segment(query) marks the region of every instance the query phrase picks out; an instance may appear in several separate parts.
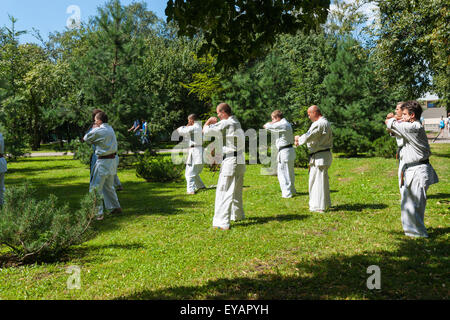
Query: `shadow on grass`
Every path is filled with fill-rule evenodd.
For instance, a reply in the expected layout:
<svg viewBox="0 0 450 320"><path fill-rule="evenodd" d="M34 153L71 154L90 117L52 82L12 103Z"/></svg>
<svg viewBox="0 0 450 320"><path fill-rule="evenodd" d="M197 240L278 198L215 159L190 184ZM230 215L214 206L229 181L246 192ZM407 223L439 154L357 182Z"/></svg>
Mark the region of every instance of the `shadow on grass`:
<svg viewBox="0 0 450 320"><path fill-rule="evenodd" d="M99 263L99 254L101 257L100 261L109 261L111 258L111 251L108 250L108 253L102 252L98 254L94 253L97 251L102 251L107 249L122 250L137 250L146 248L143 244L137 243L131 243L129 244L117 244L95 245L90 245L87 247L72 247L68 249L56 256L40 257L36 259L31 259L24 261L20 261L15 255L10 252L0 254L0 267L4 268L35 264L40 265L55 263L63 263L72 261L75 259L82 259L84 263L94 262ZM115 256L120 254L114 251ZM85 259L86 256L90 256L90 259Z"/></svg>
<svg viewBox="0 0 450 320"><path fill-rule="evenodd" d="M359 203L355 204L346 204L334 206L329 210L332 211L355 211L360 212L367 209L371 209L373 210L380 209L384 209L388 207L388 205L384 204L364 204Z"/></svg>
<svg viewBox="0 0 450 320"><path fill-rule="evenodd" d="M74 167L69 164L67 165L59 165L43 168L29 168L31 167L23 168L16 168L8 169L8 174L13 174L17 173L21 174L21 173L29 175L32 174L42 174L46 172L49 172L57 170L74 169L72 168ZM86 167L87 171L90 167Z"/></svg>
<svg viewBox="0 0 450 320"><path fill-rule="evenodd" d="M302 263L294 262L291 269L295 269L295 274L283 276L278 271L278 261L267 262L262 270L252 266L248 271L256 276L217 279L211 280L200 286L175 286L158 290L145 290L120 299L241 299L345 299L349 298L368 299L449 299L448 282L449 263L446 257L450 249L450 245L445 236L439 237L449 232L449 228L432 230L438 236L434 239L409 240L402 236L397 236L395 240L398 244L397 250L388 251L367 251L356 255L346 256L338 254L321 259L311 258ZM368 267L373 265L379 266L381 273L381 289L368 290L367 283L373 272L367 272Z"/></svg>
<svg viewBox="0 0 450 320"><path fill-rule="evenodd" d="M427 199L450 199L450 194L448 193L439 193L435 194L427 195Z"/></svg>
<svg viewBox="0 0 450 320"><path fill-rule="evenodd" d="M309 217L310 216L304 215L300 215L291 214L287 215L280 215L269 217L250 217L246 219L241 222L237 222L233 227L235 228L240 227L247 227L251 225L262 224L263 224L274 221L282 222L284 221L303 220Z"/></svg>
<svg viewBox="0 0 450 320"><path fill-rule="evenodd" d="M450 153L445 154L439 153L437 153L433 152L432 155L436 157L446 158L450 158Z"/></svg>

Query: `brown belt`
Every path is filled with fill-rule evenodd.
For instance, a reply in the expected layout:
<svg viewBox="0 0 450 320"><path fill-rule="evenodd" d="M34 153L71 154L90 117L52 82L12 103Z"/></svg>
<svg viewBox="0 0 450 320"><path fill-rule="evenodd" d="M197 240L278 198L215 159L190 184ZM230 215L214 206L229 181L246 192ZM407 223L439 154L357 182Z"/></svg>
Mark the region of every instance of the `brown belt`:
<svg viewBox="0 0 450 320"><path fill-rule="evenodd" d="M114 159L116 157L116 153L114 153L112 154L103 156L99 156L98 159Z"/></svg>

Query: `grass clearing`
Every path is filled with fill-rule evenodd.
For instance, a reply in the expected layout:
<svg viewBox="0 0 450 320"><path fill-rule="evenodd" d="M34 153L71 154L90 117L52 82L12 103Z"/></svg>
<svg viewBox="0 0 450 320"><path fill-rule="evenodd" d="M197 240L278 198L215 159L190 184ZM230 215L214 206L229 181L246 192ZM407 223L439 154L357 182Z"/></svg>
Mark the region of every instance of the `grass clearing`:
<svg viewBox="0 0 450 320"><path fill-rule="evenodd" d="M310 213L308 209L308 169L296 169L297 196L291 199L282 199L277 177L260 175L261 165L248 165L244 181L244 207L247 219L233 224L228 232L212 230L215 189L210 187L194 196L186 195L185 182L163 183L148 183L136 177L134 169L127 167L118 172L125 190L117 194L125 213L95 223L96 236L88 242L74 247L59 261L29 265L0 267L0 299L449 299L449 207L450 189L449 172L450 144L433 144L431 161L441 181L429 188L425 222L430 235L430 239L409 239L403 235L400 217L400 200L397 177L397 163L394 159L370 158L335 158L329 171L333 209L323 214ZM6 187L29 180L37 189L37 197L43 198L52 193L75 210L79 207L79 200L88 191L89 169L70 157L26 158L9 164L5 180ZM381 270L381 290L369 290L366 285L367 267L377 264ZM67 268L74 265L81 268L81 290L67 289ZM216 185L218 176L205 168L201 175L206 186ZM0 266L8 249L0 249Z"/></svg>

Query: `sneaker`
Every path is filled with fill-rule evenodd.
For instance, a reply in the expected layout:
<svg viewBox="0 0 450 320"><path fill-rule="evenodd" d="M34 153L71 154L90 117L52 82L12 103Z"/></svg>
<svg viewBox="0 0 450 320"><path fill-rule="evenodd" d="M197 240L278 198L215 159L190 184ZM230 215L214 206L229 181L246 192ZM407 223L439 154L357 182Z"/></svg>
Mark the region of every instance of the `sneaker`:
<svg viewBox="0 0 450 320"><path fill-rule="evenodd" d="M111 214L119 214L123 212L121 208L116 208L109 213Z"/></svg>
<svg viewBox="0 0 450 320"><path fill-rule="evenodd" d="M231 228L228 227L224 228L216 226L213 226L213 229L218 230L228 230Z"/></svg>
<svg viewBox="0 0 450 320"><path fill-rule="evenodd" d="M103 215L98 215L96 216L96 220L100 221L104 219L104 215L102 214Z"/></svg>
<svg viewBox="0 0 450 320"><path fill-rule="evenodd" d="M117 187L116 190L118 192L123 190L123 186L121 185Z"/></svg>

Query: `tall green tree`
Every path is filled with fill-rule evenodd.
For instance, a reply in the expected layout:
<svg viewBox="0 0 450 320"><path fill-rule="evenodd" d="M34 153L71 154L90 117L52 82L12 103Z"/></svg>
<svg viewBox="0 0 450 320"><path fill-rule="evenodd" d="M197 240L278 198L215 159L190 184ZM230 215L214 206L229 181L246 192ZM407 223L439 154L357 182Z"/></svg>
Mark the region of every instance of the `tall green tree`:
<svg viewBox="0 0 450 320"><path fill-rule="evenodd" d="M240 64L253 59L262 57L275 42L278 34L294 34L300 30L309 30L326 21L330 0L313 0L309 1L299 0L226 0L201 0L179 1L168 0L166 12L169 21L175 21L179 28L179 35L193 37L199 34L203 35L205 41L200 50L200 54L209 53L217 57L217 68L226 67L237 68Z"/></svg>
<svg viewBox="0 0 450 320"><path fill-rule="evenodd" d="M380 65L383 65L383 75L391 86L397 86L404 90L404 99L417 99L429 90L436 92L442 100L443 105L448 105L450 97L450 84L449 80L450 70L450 47L448 42L450 37L450 3L445 0L376 0L380 10L380 26L378 32L377 53Z"/></svg>
<svg viewBox="0 0 450 320"><path fill-rule="evenodd" d="M337 53L335 61L330 64L330 73L325 77L324 82L326 88L327 94L321 103L321 109L324 114L332 124L334 140L334 150L344 153L351 156L369 150L371 146L371 132L374 111L371 105L367 103L368 93L368 88L372 85L370 82L370 73L373 71L368 67L366 53L357 41L351 38L345 38L338 41Z"/></svg>

